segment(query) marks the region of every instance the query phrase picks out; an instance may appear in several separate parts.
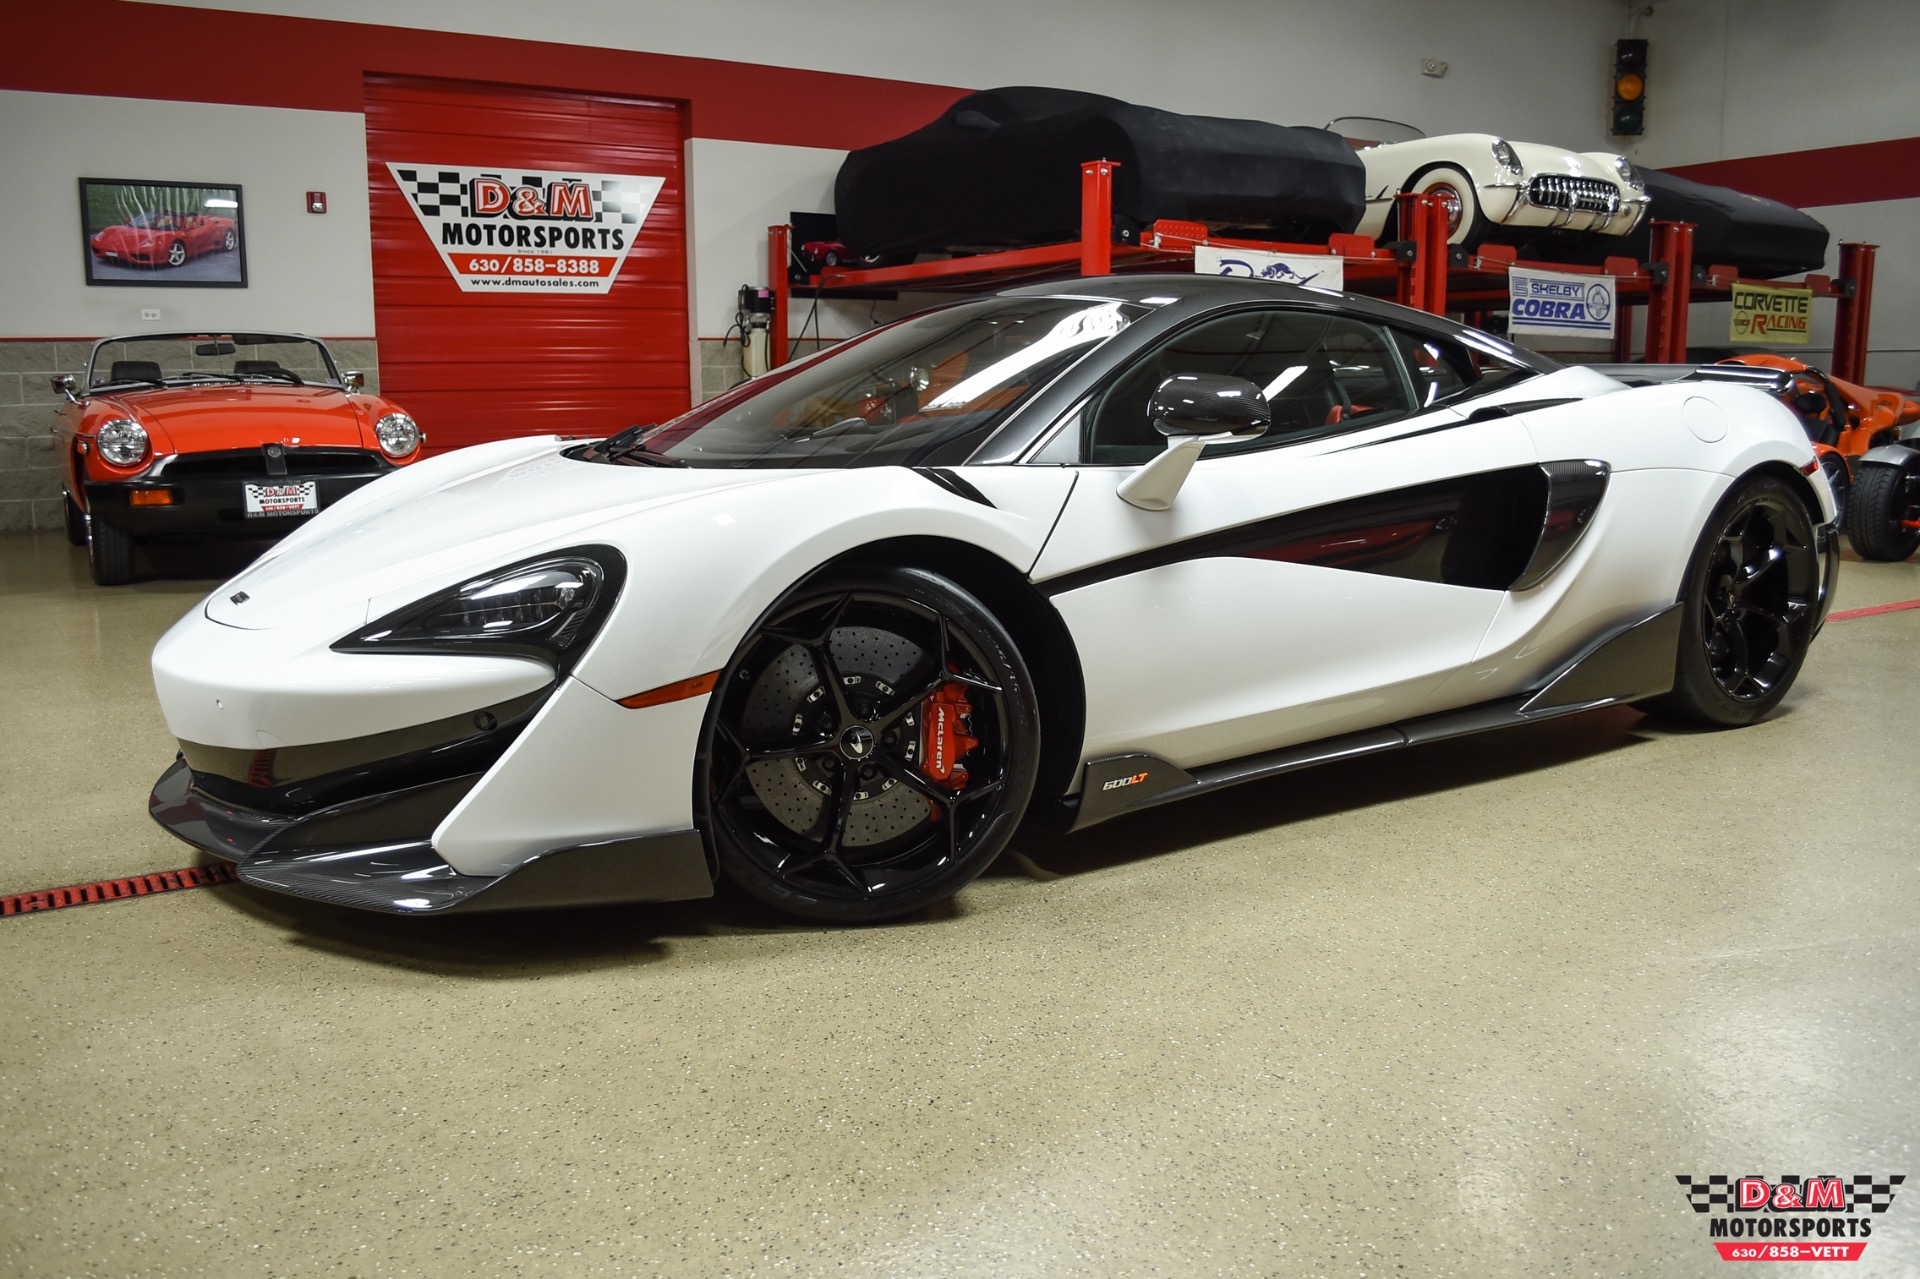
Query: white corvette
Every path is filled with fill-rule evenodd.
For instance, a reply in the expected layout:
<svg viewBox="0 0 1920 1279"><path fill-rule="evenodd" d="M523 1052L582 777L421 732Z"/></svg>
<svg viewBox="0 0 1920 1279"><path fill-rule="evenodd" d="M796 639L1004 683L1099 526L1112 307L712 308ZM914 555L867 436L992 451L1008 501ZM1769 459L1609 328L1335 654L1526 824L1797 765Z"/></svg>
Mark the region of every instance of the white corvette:
<svg viewBox="0 0 1920 1279"><path fill-rule="evenodd" d="M1622 155L1601 152L1577 153L1542 144L1510 141L1488 134L1454 134L1426 137L1406 124L1349 116L1326 126L1354 141L1366 169L1366 210L1356 232L1378 238L1393 230L1397 196L1403 193L1433 193L1446 211L1450 243L1475 246L1506 231L1532 233L1557 229L1622 237L1637 228L1650 203L1644 176ZM1372 141L1397 135L1405 141Z"/></svg>
<svg viewBox="0 0 1920 1279"><path fill-rule="evenodd" d="M749 383L669 423L585 445L545 436L474 447L419 463L345 498L214 593L163 637L152 658L160 702L182 752L152 794L154 817L258 886L397 913L708 896L719 875L796 914L826 920L884 919L950 896L994 858L1024 817L1077 826L1291 768L1628 701L1721 726L1757 719L1786 693L1824 616L1835 562L1832 498L1801 425L1767 394L1726 381L1676 380L1632 389L1431 316L1356 297L1199 275L1111 278L1020 288L894 323Z"/></svg>

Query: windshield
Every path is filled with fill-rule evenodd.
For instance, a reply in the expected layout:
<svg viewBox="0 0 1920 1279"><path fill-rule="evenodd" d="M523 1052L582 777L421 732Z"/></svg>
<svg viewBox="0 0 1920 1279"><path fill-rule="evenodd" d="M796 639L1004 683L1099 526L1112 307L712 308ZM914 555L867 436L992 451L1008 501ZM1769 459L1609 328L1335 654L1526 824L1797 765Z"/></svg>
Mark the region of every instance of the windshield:
<svg viewBox="0 0 1920 1279"><path fill-rule="evenodd" d="M1415 126L1396 121L1372 117L1340 117L1329 122L1324 128L1339 134L1355 147L1362 147L1419 140L1427 136Z"/></svg>
<svg viewBox="0 0 1920 1279"><path fill-rule="evenodd" d="M106 339L95 346L88 372L87 388L187 385L204 382L235 382L341 386L338 371L327 348L317 340L284 334L213 334L138 335Z"/></svg>
<svg viewBox="0 0 1920 1279"><path fill-rule="evenodd" d="M965 461L1002 421L1072 364L1120 332L1145 309L1117 301L1050 297L1003 297L961 304L911 318L848 341L814 358L753 380L641 437L641 445L618 441L604 459L617 462L639 448L693 466L758 467L823 467L948 464Z"/></svg>

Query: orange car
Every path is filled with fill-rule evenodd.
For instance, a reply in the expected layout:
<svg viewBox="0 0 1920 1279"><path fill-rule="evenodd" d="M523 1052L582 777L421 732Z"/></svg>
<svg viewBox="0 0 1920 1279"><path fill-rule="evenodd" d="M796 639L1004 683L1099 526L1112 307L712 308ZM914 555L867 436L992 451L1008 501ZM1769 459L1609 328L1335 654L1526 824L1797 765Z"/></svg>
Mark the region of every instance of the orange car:
<svg viewBox="0 0 1920 1279"><path fill-rule="evenodd" d="M268 333L174 333L109 337L94 344L83 376L57 376L52 385L66 395L53 432L62 461L68 538L87 547L94 582L107 586L132 580L135 540L181 537L261 538L280 535L346 494L419 457L424 437L410 417L385 399L361 392L361 374L340 371L325 344L301 335Z"/></svg>
<svg viewBox="0 0 1920 1279"><path fill-rule="evenodd" d="M1903 437L1903 428L1920 420L1920 401L1898 390L1869 387L1833 377L1795 358L1766 353L1736 355L1721 362L1785 370L1796 375L1787 400L1806 423L1816 451L1836 493L1842 524L1856 552L1869 560L1904 560L1920 545L1920 446L1920 432Z"/></svg>

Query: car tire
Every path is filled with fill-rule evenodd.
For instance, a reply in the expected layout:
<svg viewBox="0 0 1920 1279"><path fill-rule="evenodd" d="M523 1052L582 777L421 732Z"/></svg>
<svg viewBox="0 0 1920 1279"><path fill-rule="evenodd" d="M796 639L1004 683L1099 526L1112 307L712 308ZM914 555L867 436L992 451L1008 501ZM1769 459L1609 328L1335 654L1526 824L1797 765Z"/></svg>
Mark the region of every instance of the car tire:
<svg viewBox="0 0 1920 1279"><path fill-rule="evenodd" d="M1487 238L1491 228L1481 209L1475 185L1469 176L1457 168L1443 165L1433 167L1415 175L1403 190L1403 194L1439 194L1445 204L1450 191L1460 210L1457 217L1450 215L1449 245L1477 246Z"/></svg>
<svg viewBox="0 0 1920 1279"><path fill-rule="evenodd" d="M184 242L176 240L169 247L166 259L167 265L174 267L182 265L187 261L188 255Z"/></svg>
<svg viewBox="0 0 1920 1279"><path fill-rule="evenodd" d="M231 227L224 231L222 246L222 250L230 252L236 248L237 244L237 237L235 232Z"/></svg>
<svg viewBox="0 0 1920 1279"><path fill-rule="evenodd" d="M70 495L63 494L64 518L65 534L70 545L81 547L88 545L88 521L86 515Z"/></svg>
<svg viewBox="0 0 1920 1279"><path fill-rule="evenodd" d="M134 543L131 534L107 521L95 518L89 521L87 544L90 573L93 581L102 586L120 585L131 581L133 576Z"/></svg>
<svg viewBox="0 0 1920 1279"><path fill-rule="evenodd" d="M1734 727L1753 723L1776 707L1795 680L1819 621L1818 600L1824 568L1816 546L1813 516L1803 495L1780 479L1760 475L1740 483L1720 502L1703 530L1689 563L1681 598L1682 620L1673 691L1642 704L1644 709L1687 723L1713 727Z"/></svg>
<svg viewBox="0 0 1920 1279"><path fill-rule="evenodd" d="M793 916L830 923L868 923L908 914L950 898L991 862L1008 842L1031 796L1039 756L1040 720L1029 672L1010 634L982 603L957 583L931 572L906 567L819 574L788 593L756 624L723 673L708 711L696 796L704 832L721 871L746 893ZM931 731L936 723L952 724L954 738Z"/></svg>
<svg viewBox="0 0 1920 1279"><path fill-rule="evenodd" d="M1920 469L1878 463L1860 466L1853 489L1844 526L1853 550L1864 559L1874 561L1902 561L1911 556L1920 543L1920 530L1905 528L1903 522L1920 514Z"/></svg>

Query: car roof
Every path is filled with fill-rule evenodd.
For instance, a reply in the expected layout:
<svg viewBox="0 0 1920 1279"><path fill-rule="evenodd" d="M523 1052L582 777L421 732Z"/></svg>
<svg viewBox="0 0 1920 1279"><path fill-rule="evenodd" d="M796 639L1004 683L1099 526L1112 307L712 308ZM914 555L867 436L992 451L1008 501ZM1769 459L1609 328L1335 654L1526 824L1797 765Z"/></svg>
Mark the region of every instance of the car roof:
<svg viewBox="0 0 1920 1279"><path fill-rule="evenodd" d="M1540 372L1551 372L1562 366L1547 357L1437 315L1367 296L1251 278L1195 273L1112 275L1021 286L1001 291L1000 297L1079 297L1151 305L1184 319L1215 309L1262 303L1335 311L1405 328L1414 328L1457 340L1465 332L1473 335L1471 346L1493 343L1516 362Z"/></svg>

